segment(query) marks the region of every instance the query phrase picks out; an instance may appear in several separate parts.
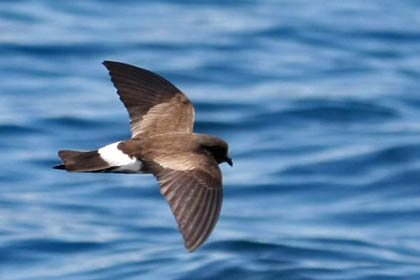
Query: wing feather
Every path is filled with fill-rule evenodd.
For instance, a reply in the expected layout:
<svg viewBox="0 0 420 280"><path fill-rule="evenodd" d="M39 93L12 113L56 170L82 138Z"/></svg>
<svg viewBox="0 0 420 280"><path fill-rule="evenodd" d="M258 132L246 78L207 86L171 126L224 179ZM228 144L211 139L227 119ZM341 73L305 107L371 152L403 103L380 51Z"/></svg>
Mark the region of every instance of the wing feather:
<svg viewBox="0 0 420 280"><path fill-rule="evenodd" d="M167 200L178 224L178 227L184 238L185 246L189 251L193 251L202 245L211 233L214 228L219 216L221 210L223 189L220 169L215 161L203 155L186 155L172 155L176 160L167 162L161 165L156 161L152 168L152 172L157 178L161 186L161 192ZM174 169L180 167L180 160L186 160L185 166L190 167L186 169Z"/></svg>
<svg viewBox="0 0 420 280"><path fill-rule="evenodd" d="M194 110L193 106L186 96L181 91L168 81L162 77L150 71L130 65L118 62L104 61L103 63L108 70L112 81L117 90L121 100L129 113L132 136L134 138L140 135L145 136L150 136L159 134L183 132L188 133L192 132L194 120Z"/></svg>

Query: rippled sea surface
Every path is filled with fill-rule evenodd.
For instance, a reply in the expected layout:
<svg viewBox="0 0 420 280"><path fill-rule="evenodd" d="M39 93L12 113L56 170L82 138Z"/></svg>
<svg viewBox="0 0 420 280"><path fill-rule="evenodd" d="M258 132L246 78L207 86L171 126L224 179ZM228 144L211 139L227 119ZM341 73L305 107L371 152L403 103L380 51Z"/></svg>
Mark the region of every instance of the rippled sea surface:
<svg viewBox="0 0 420 280"><path fill-rule="evenodd" d="M420 279L420 7L417 1L404 0L340 1L267 0L255 1L106 1L2 0L0 6L0 280L83 279L346 279ZM225 192L221 216L213 233L203 247L193 253L186 252L174 219L155 179L149 175L91 174L68 173L50 168L59 162L56 151L63 148L89 150L130 137L127 113L117 96L105 68L100 64L104 60L117 60L141 66L163 75L185 92L196 106L196 131L217 135L229 141L234 167L222 164Z"/></svg>

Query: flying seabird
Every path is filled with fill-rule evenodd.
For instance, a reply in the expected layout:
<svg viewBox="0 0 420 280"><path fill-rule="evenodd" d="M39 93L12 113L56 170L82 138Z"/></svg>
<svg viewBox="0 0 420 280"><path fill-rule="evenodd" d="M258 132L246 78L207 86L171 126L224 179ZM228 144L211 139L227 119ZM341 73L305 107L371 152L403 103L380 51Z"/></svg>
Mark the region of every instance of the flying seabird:
<svg viewBox="0 0 420 280"><path fill-rule="evenodd" d="M192 103L178 88L164 78L150 71L120 62L104 61L103 63L108 70L112 81L119 95L129 114L132 135L131 139L110 144L96 150L87 152L64 150L57 152L63 163L53 167L73 172L101 172L124 173L140 173L153 174L159 182L161 194L165 196L177 221L179 230L183 236L185 247L191 252L201 246L211 233L218 219L221 209L223 193L222 184L222 175L218 164L225 162L232 166L232 160L228 153L228 143L216 136L193 133L194 111Z"/></svg>

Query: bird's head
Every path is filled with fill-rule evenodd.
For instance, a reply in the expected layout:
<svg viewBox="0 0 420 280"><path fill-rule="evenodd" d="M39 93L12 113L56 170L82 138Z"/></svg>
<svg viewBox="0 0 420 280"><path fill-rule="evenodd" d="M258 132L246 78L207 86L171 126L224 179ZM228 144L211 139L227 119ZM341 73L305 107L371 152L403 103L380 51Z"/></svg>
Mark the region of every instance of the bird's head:
<svg viewBox="0 0 420 280"><path fill-rule="evenodd" d="M207 135L200 135L199 142L201 148L203 148L211 154L218 164L225 162L227 163L231 166L233 166L233 163L231 157L229 156L228 149L228 144L222 139L218 137Z"/></svg>

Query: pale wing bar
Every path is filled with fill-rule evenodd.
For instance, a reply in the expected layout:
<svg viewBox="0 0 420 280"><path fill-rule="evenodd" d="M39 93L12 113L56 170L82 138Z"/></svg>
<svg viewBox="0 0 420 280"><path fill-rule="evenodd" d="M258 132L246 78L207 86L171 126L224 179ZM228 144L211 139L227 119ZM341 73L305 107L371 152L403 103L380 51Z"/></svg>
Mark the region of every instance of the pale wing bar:
<svg viewBox="0 0 420 280"><path fill-rule="evenodd" d="M161 186L161 192L169 202L172 211L177 221L179 229L183 236L185 242L185 246L189 251L193 251L203 244L211 233L219 217L222 203L223 193L221 185L221 179L213 177L210 174L199 169L189 170L182 170L162 169L155 174L159 181Z"/></svg>
<svg viewBox="0 0 420 280"><path fill-rule="evenodd" d="M194 109L192 104L184 94L172 84L162 77L150 71L130 65L118 62L104 61L103 63L109 71L110 77L116 88L121 100L129 113L131 129L133 138L140 134L145 135L152 135L179 132L192 132L194 119Z"/></svg>

